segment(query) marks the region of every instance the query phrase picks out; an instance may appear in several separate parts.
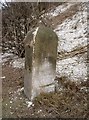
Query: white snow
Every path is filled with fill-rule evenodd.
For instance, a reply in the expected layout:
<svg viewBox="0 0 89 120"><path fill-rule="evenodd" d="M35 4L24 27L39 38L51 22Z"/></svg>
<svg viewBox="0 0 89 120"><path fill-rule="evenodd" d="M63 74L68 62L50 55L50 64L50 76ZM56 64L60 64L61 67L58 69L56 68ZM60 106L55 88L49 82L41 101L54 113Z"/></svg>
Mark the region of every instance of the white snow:
<svg viewBox="0 0 89 120"><path fill-rule="evenodd" d="M19 57L11 53L3 53L5 54L1 53L0 54L0 63L2 63L2 65L7 61L10 59L12 59L10 63L12 66L12 67L17 68L24 68L25 60L24 58L17 58Z"/></svg>
<svg viewBox="0 0 89 120"><path fill-rule="evenodd" d="M0 62L3 66L4 64L4 63L10 59L12 59L10 63L11 64L13 68L24 68L25 60L24 58L17 58L19 57L11 53L3 53L5 54L1 53L0 54ZM3 77L2 79L4 79Z"/></svg>
<svg viewBox="0 0 89 120"><path fill-rule="evenodd" d="M66 19L61 25L57 26L55 30L54 30L57 34L59 38L59 42L58 49L59 52L64 51L70 52L72 50L76 48L74 47L83 46L87 45L87 37L86 39L87 31L87 10L86 12L84 11L82 12L77 12L77 14L76 14L71 18L73 19ZM76 29L73 28L77 27L76 28Z"/></svg>
<svg viewBox="0 0 89 120"><path fill-rule="evenodd" d="M23 58L19 58L14 60L11 62L11 65L15 68L24 68L25 59Z"/></svg>
<svg viewBox="0 0 89 120"><path fill-rule="evenodd" d="M14 54L8 53L3 53L5 54L1 53L0 54L0 63L4 63L4 62L8 61L9 58L14 56L12 55Z"/></svg>
<svg viewBox="0 0 89 120"><path fill-rule="evenodd" d="M49 17L50 18L54 17L60 14L61 13L65 12L68 8L71 8L69 7L73 5L73 3L66 3L61 5L60 5L54 9L52 10L48 13L47 14Z"/></svg>
<svg viewBox="0 0 89 120"><path fill-rule="evenodd" d="M77 57L74 57L66 59L59 61L57 61L57 74L61 76L67 76L69 79L74 80L82 80L87 79L87 67L84 61L81 61L82 57L81 56L79 60L79 57L75 56Z"/></svg>
<svg viewBox="0 0 89 120"><path fill-rule="evenodd" d="M24 58L17 58L19 57L11 53L3 53L5 54L1 53L0 54L0 62L3 66L4 64L4 63L10 59L12 59L10 63L11 64L13 68L24 68L25 60ZM2 79L4 79L3 77Z"/></svg>
<svg viewBox="0 0 89 120"><path fill-rule="evenodd" d="M62 53L63 52L70 52L75 49L81 47L86 46L87 44L87 36L86 38L87 32L87 12L86 8L83 3L82 9L84 10L82 11L80 11L75 14L71 19L66 19L62 24L57 26L54 31L56 32L59 38L58 47L58 52ZM87 67L85 59L87 58L87 53L85 53L80 56L78 55L74 57L68 58L62 60L58 60L57 62L57 66L56 71L57 69L57 75L60 76L67 76L69 79L74 80L86 80L87 78Z"/></svg>

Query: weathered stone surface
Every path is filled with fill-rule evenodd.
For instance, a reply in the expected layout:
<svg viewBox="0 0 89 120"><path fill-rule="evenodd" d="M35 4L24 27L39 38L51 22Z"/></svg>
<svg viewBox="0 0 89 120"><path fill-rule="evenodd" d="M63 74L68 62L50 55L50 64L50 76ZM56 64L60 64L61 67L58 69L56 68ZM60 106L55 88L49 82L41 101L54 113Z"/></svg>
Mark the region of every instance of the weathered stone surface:
<svg viewBox="0 0 89 120"><path fill-rule="evenodd" d="M25 69L24 86L24 91L28 98L32 100L35 97L42 92L49 92L54 91L55 86L54 85L54 81L56 74L56 64L57 52L58 38L55 32L54 33L51 29L44 26L41 26L35 30L35 32L32 31L28 33L24 41L25 45Z"/></svg>

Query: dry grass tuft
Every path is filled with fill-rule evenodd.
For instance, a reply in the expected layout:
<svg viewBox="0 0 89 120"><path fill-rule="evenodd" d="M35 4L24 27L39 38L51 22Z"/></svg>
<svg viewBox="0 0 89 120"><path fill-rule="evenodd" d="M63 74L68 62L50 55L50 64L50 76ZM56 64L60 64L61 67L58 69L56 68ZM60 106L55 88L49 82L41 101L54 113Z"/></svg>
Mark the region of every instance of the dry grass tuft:
<svg viewBox="0 0 89 120"><path fill-rule="evenodd" d="M62 78L61 79L63 83L63 87L62 90L56 93L57 92L51 93L42 93L37 97L35 98L34 102L35 106L34 107L38 108L43 109L46 114L46 118L50 113L53 116L67 118L67 117L70 118L75 118L73 117L82 118L86 118L84 117L88 118L88 113L87 106L88 102L87 98L88 92L84 90L81 90L81 87L86 86L87 83L82 84L82 81L81 84L77 85L76 83L69 81L65 82L65 80L66 79Z"/></svg>

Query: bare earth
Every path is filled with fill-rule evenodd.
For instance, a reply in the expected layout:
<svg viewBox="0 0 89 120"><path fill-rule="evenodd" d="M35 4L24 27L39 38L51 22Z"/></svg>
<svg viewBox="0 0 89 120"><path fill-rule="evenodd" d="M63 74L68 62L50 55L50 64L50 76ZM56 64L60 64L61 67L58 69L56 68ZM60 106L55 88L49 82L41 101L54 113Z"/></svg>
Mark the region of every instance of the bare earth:
<svg viewBox="0 0 89 120"><path fill-rule="evenodd" d="M3 89L3 96L2 94L3 100L3 107L2 105L3 118L31 118L29 117L33 118L37 117L45 118L43 117L58 118L88 118L89 113L88 115L87 102L88 104L87 97L87 91L83 90L81 91L79 87L73 88L73 89L66 87L58 93L54 93L46 94L43 93L36 98L34 99L33 103L29 108L26 101L29 101L24 94L22 87L23 88L24 71L22 69L14 68L10 65L10 61L9 61L4 64L6 65L3 65L3 72L2 70L3 75L1 75L6 77L2 79Z"/></svg>

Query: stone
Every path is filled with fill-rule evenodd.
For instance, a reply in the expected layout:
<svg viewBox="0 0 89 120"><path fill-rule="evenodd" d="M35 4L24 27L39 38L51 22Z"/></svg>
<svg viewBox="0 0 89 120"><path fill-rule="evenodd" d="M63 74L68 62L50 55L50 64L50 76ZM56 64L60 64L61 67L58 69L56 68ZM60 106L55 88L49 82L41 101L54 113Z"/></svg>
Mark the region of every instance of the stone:
<svg viewBox="0 0 89 120"><path fill-rule="evenodd" d="M56 66L57 52L58 38L55 32L51 29L47 27L41 25L40 27L35 30L33 30L27 33L27 35L24 40L25 50L25 67L24 84L24 91L27 97L31 100L35 97L41 93L48 92L53 92L55 89L55 85L54 81L56 74Z"/></svg>

